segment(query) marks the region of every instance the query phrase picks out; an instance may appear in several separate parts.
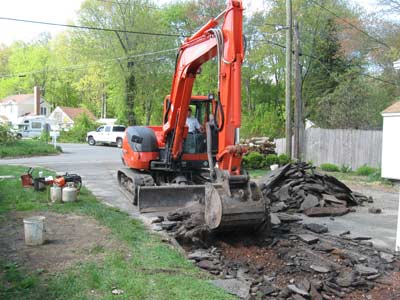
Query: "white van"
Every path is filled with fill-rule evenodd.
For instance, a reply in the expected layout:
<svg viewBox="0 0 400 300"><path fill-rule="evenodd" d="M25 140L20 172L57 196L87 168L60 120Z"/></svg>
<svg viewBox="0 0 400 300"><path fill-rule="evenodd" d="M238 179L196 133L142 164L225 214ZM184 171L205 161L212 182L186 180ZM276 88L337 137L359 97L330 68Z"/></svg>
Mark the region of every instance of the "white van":
<svg viewBox="0 0 400 300"><path fill-rule="evenodd" d="M50 125L47 119L45 118L28 118L30 119L26 119L21 123L17 124L17 129L16 134L17 138L31 138L36 137L41 135L44 129L45 131L46 127L50 132Z"/></svg>

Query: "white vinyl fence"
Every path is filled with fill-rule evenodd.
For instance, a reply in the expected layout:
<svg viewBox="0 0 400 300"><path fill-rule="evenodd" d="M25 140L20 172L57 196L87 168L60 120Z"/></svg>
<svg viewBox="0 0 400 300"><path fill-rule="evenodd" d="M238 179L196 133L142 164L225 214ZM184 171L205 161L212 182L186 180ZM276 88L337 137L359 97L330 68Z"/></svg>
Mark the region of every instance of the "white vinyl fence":
<svg viewBox="0 0 400 300"><path fill-rule="evenodd" d="M370 130L333 129L332 129L310 128L305 131L304 140L303 161L311 161L318 166L324 163L332 163L339 166L345 165L350 167L354 170L365 164L377 168L381 168L382 142L382 131ZM276 151L278 154L285 153L286 142L284 138L275 140L276 146Z"/></svg>

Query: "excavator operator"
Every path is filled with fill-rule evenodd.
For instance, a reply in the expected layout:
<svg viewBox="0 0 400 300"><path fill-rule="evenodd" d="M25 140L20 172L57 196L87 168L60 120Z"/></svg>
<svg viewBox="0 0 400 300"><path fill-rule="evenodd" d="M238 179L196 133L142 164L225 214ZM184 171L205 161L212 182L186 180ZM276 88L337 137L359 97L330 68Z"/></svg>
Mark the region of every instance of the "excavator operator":
<svg viewBox="0 0 400 300"><path fill-rule="evenodd" d="M202 127L197 119L197 118L192 116L192 110L190 106L188 110L188 115L186 120L186 124L189 128L188 127L188 132L191 133L204 132L204 130L203 125Z"/></svg>

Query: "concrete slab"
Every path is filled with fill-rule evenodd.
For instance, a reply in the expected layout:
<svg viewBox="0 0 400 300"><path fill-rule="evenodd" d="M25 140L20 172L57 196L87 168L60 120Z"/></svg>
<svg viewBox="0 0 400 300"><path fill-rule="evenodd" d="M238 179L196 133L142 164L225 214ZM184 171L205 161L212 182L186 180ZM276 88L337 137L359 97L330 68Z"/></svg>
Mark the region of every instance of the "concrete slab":
<svg viewBox="0 0 400 300"><path fill-rule="evenodd" d="M343 216L331 218L329 217L311 218L302 215L303 223L315 223L325 225L328 227L330 234L337 235L348 230L351 232L351 236L369 236L376 247L394 251L395 247L397 220L397 213L399 202L399 193L394 191L385 191L374 188L357 186L351 188L368 196L372 196L375 203L367 204L363 207L355 207L356 212L351 212ZM382 214L372 214L367 211L371 207L377 207L382 209Z"/></svg>

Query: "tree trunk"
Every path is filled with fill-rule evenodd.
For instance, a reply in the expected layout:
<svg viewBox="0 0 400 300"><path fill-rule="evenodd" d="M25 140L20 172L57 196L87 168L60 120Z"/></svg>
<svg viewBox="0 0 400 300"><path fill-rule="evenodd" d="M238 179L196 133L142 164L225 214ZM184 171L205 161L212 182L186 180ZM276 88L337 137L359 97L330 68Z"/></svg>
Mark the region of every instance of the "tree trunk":
<svg viewBox="0 0 400 300"><path fill-rule="evenodd" d="M136 83L133 68L134 63L131 61L129 61L127 66L128 68L128 75L126 79L126 114L128 122L128 126L131 126L136 125L136 120L134 112L134 103L136 91Z"/></svg>

